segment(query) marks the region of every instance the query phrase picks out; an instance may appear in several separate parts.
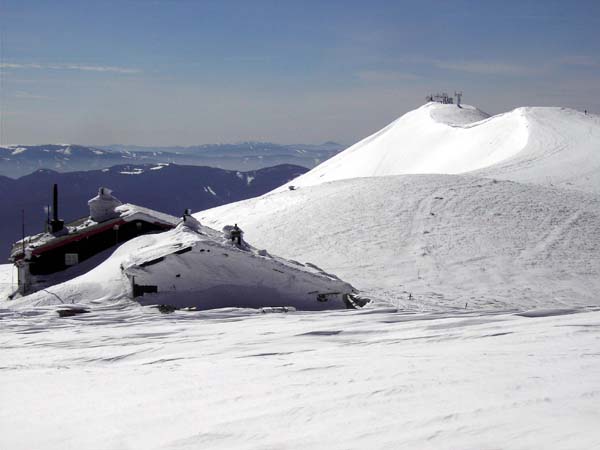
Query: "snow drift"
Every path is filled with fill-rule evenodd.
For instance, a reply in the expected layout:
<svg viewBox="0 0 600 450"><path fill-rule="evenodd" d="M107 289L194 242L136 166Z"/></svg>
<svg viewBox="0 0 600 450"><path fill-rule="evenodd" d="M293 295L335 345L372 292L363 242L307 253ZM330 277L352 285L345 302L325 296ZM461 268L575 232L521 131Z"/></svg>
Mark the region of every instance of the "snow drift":
<svg viewBox="0 0 600 450"><path fill-rule="evenodd" d="M290 186L308 186L341 179L404 174L456 174L472 172L482 176L548 185L558 185L600 194L600 117L586 114L565 108L525 107L491 117L474 107L429 103L404 115L389 125L277 190L281 191Z"/></svg>
<svg viewBox="0 0 600 450"><path fill-rule="evenodd" d="M121 264L122 270L133 286L133 296L143 305L166 304L178 307L194 307L200 309L210 309L228 307L242 307L251 308L292 306L297 309L308 310L341 309L356 307L353 298L354 288L331 274L326 274L314 265L305 265L295 261L289 261L269 255L265 250L257 250L243 241L238 244L232 241L227 235L203 226L191 217L187 216L175 232L163 237L157 244L143 248Z"/></svg>

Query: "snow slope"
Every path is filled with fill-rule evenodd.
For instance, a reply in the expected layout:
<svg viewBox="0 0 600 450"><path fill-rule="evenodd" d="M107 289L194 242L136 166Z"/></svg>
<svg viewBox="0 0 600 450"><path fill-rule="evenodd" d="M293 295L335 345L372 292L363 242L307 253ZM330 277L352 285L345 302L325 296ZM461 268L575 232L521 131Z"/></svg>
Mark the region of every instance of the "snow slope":
<svg viewBox="0 0 600 450"><path fill-rule="evenodd" d="M520 108L519 111L526 117L529 136L527 144L522 151L494 165L477 170L474 174L480 176L508 179L520 182L557 186L600 194L600 116L584 114L575 110L563 108Z"/></svg>
<svg viewBox="0 0 600 450"><path fill-rule="evenodd" d="M463 308L467 302L469 308L521 308L600 304L600 198L596 195L573 191L456 175L407 175L345 180L271 194L197 213L196 217L209 226L217 227L224 223L237 222L244 228L248 241L260 246L269 246L275 253L302 261L309 260L337 274L370 296L409 308L428 309ZM409 293L415 298L408 301Z"/></svg>
<svg viewBox="0 0 600 450"><path fill-rule="evenodd" d="M471 172L483 176L548 185L559 185L600 194L600 117L584 114L570 109L533 107L521 108L491 117L473 107L429 103L404 115L383 129L366 138L277 190L283 190L290 186L307 186L340 179L391 175L436 173L455 174Z"/></svg>
<svg viewBox="0 0 600 450"><path fill-rule="evenodd" d="M391 304L418 310L444 310L448 308L525 309L536 307L568 307L600 304L600 199L595 194L460 175L404 175L344 180L275 193L198 213L196 217L212 228L219 229L228 224L237 223L245 230L245 239L256 246L293 260L314 263L327 272L334 273L383 305ZM121 267L150 248L186 244L185 235L175 232L142 237L120 247L109 260L77 279L10 303L15 308L36 305L84 302L89 305L98 305L120 299L129 293L130 285L121 272Z"/></svg>

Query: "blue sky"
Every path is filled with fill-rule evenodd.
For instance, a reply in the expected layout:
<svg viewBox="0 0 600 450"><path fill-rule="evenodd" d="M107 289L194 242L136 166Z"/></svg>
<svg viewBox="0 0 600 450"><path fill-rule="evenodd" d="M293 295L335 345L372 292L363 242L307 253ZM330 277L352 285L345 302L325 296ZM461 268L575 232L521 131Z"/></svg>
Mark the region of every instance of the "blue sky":
<svg viewBox="0 0 600 450"><path fill-rule="evenodd" d="M139 1L1 1L0 6L1 67L0 104L1 109L0 144L48 143L177 145L255 140L289 143L314 143L332 140L350 144L380 128L407 111L421 105L427 92L464 90L464 101L493 114L526 105L568 106L600 113L600 1L428 1L199 1L177 0Z"/></svg>

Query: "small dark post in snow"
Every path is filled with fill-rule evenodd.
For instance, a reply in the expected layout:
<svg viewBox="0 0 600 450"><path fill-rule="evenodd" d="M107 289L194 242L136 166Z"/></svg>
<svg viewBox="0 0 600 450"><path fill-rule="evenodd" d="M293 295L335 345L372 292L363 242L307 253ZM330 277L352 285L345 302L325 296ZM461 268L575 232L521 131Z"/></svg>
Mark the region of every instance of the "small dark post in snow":
<svg viewBox="0 0 600 450"><path fill-rule="evenodd" d="M233 242L239 244L237 245L241 245L241 231L239 227L238 227L236 223L230 233L231 239Z"/></svg>

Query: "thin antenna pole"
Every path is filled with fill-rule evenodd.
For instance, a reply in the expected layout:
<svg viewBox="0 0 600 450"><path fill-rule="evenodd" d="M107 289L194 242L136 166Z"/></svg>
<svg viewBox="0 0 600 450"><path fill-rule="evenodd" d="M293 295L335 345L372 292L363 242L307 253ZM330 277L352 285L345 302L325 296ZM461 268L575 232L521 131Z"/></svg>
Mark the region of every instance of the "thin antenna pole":
<svg viewBox="0 0 600 450"><path fill-rule="evenodd" d="M22 245L23 259L25 259L25 213L23 208L22 210Z"/></svg>

